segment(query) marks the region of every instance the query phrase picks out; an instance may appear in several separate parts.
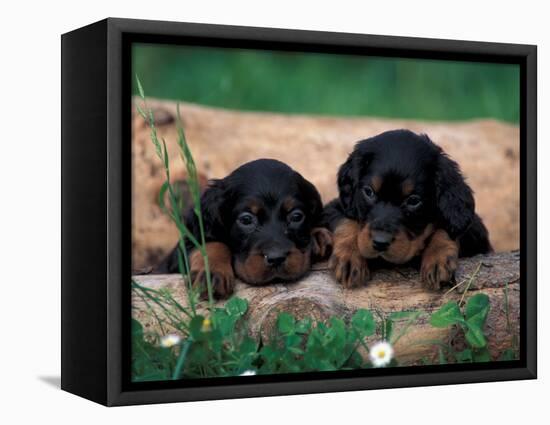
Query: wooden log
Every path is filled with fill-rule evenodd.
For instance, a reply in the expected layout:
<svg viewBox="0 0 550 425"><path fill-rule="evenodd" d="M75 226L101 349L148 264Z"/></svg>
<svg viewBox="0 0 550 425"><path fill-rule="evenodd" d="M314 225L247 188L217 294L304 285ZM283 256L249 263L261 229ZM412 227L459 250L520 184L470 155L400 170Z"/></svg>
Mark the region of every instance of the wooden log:
<svg viewBox="0 0 550 425"><path fill-rule="evenodd" d="M423 360L432 361L437 357L438 349L433 340L449 341L453 328L442 329L432 327L429 322L430 314L450 300L465 301L473 295L480 292L488 295L491 307L485 330L491 357L496 360L504 350L517 346L519 335L519 300L520 286L519 251L510 251L460 260L456 275L455 289L447 288L436 292L427 290L423 287L417 270L410 268L384 269L373 272L372 280L363 288L346 291L336 282L324 264L316 264L313 271L298 282L289 284L273 284L260 287L253 287L241 282L237 282L235 295L248 300L249 308L246 318L252 335L269 337L279 311L286 311L298 318L310 317L316 320L325 320L334 315L348 320L358 308L365 308L375 312L377 316L385 317L392 312L407 311L419 311L423 312L417 320L395 344L396 357L401 364L417 364ZM133 279L144 287L168 290L181 305L187 306L187 293L180 275L136 275ZM133 298L133 316L143 324L146 329L160 332L154 314L163 315L158 306L153 307L154 313L144 305L143 300L134 293ZM406 324L405 320L395 323L394 335L398 335ZM200 310L206 309L206 303L202 302ZM224 305L222 300L216 306ZM381 337L377 335L373 340Z"/></svg>

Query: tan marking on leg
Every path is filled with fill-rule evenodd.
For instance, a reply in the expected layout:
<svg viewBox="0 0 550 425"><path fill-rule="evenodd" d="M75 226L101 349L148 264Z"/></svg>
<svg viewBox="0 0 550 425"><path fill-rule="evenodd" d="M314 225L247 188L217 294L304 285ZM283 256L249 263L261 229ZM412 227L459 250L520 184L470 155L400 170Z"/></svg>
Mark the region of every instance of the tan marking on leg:
<svg viewBox="0 0 550 425"><path fill-rule="evenodd" d="M231 253L228 247L224 244L220 242L210 242L206 244L206 250L208 258L213 295L216 298L226 298L233 293L234 285L234 275L231 263ZM201 299L208 299L207 280L204 259L199 251L195 249L192 252L189 259L191 271L191 275L194 287L199 288Z"/></svg>
<svg viewBox="0 0 550 425"><path fill-rule="evenodd" d="M329 266L334 272L336 280L342 284L346 288L351 288L364 286L370 275L366 259L362 257L358 247L358 236L360 232L360 225L355 221L347 219L343 219L336 227L333 238L334 242L333 252L329 262Z"/></svg>

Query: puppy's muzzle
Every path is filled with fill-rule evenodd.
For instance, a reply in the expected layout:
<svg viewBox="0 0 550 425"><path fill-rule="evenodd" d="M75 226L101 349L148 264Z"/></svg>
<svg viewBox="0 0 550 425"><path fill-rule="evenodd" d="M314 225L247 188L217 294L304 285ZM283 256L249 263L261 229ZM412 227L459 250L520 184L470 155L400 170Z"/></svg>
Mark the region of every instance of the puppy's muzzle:
<svg viewBox="0 0 550 425"><path fill-rule="evenodd" d="M370 224L370 236L372 243L372 247L375 251L382 252L386 251L394 241L399 228L401 214L400 210L387 203L379 203L372 209Z"/></svg>

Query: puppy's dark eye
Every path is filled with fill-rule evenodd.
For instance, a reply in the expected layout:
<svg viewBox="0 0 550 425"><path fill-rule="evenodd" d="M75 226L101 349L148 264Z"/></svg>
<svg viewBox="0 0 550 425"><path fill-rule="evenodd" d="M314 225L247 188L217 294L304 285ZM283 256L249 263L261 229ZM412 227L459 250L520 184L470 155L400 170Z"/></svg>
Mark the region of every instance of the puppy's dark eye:
<svg viewBox="0 0 550 425"><path fill-rule="evenodd" d="M371 186L367 186L363 188L363 193L367 200L373 200L375 197L375 193Z"/></svg>
<svg viewBox="0 0 550 425"><path fill-rule="evenodd" d="M247 212L243 212L245 213L242 213L238 216L237 221L241 226L246 227L251 227L256 225L257 223L257 217L252 214Z"/></svg>
<svg viewBox="0 0 550 425"><path fill-rule="evenodd" d="M304 213L300 210L293 210L288 216L288 220L292 223L300 223L304 220L305 216Z"/></svg>
<svg viewBox="0 0 550 425"><path fill-rule="evenodd" d="M421 198L417 195L412 195L408 197L405 202L407 206L411 208L415 208L419 207L422 203Z"/></svg>

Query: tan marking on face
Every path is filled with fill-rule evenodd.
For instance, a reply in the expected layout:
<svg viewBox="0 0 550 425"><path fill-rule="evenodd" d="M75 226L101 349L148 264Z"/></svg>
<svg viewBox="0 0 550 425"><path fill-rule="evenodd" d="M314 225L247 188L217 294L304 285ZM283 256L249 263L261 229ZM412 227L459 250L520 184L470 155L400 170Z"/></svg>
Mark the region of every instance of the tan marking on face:
<svg viewBox="0 0 550 425"><path fill-rule="evenodd" d="M310 248L303 252L296 248L292 248L286 260L284 269L284 273L283 277L286 279L295 279L299 277L308 271L311 265L311 253Z"/></svg>
<svg viewBox="0 0 550 425"><path fill-rule="evenodd" d="M258 214L262 207L260 203L259 202L254 200L250 200L247 204L246 206L250 212L254 214L254 215L258 215Z"/></svg>
<svg viewBox="0 0 550 425"><path fill-rule="evenodd" d="M266 265L264 255L258 252L253 252L248 255L244 261L236 259L234 264L235 272L239 278L248 283L254 285L264 284L273 280L279 279L286 280L294 280L299 278L309 270L311 265L311 248L309 245L306 250L302 251L294 247L290 251L282 267L277 269L272 269Z"/></svg>
<svg viewBox="0 0 550 425"><path fill-rule="evenodd" d="M296 206L296 201L295 199L291 197L287 197L283 202L282 204L283 208L287 213L293 210Z"/></svg>
<svg viewBox="0 0 550 425"><path fill-rule="evenodd" d="M394 240L390 245L387 250L382 252L375 250L372 244L370 229L368 223L362 228L358 238L358 245L362 256L366 258L373 258L380 257L392 263L398 264L402 264L409 261L423 250L427 240L433 232L433 225L429 224L421 234L411 239L407 235L402 229L395 234Z"/></svg>
<svg viewBox="0 0 550 425"><path fill-rule="evenodd" d="M250 253L243 262L237 259L236 258L234 265L235 271L238 277L249 284L262 283L266 278L266 268L264 256L258 253Z"/></svg>
<svg viewBox="0 0 550 425"><path fill-rule="evenodd" d="M402 264L407 262L417 255L419 255L424 248L428 238L433 234L433 225L429 224L420 235L410 239L404 231L399 231L396 236L394 241L386 251L380 256L390 262L397 264Z"/></svg>
<svg viewBox="0 0 550 425"><path fill-rule="evenodd" d="M371 186L374 191L377 192L381 189L383 181L382 177L378 176L373 176L371 179Z"/></svg>
<svg viewBox="0 0 550 425"><path fill-rule="evenodd" d="M406 179L402 184L402 192L403 196L408 196L412 194L414 190L414 184L412 180L408 179Z"/></svg>

